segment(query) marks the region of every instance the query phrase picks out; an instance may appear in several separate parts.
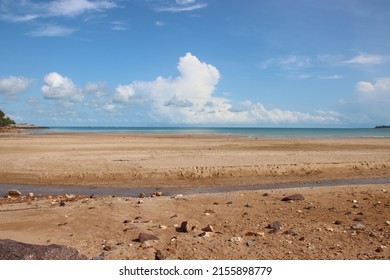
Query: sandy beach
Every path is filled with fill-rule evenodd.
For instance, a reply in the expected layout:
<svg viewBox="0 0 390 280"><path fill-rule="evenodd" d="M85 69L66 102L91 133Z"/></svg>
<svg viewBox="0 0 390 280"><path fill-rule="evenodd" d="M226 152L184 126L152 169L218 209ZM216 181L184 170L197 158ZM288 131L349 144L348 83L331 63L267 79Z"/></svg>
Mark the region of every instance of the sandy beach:
<svg viewBox="0 0 390 280"><path fill-rule="evenodd" d="M151 198L148 194L143 198L106 196L102 197L76 196L70 193L59 196L40 196L36 194L30 197L25 193L17 197L0 198L0 239L9 239L36 244L59 244L71 246L89 258L118 259L390 259L390 184L348 185L329 187L300 188L248 191L224 192L213 194L164 196L164 187L257 186L276 183L294 184L307 182L315 184L328 180L390 177L390 141L386 138L292 139L260 139L214 135L73 134L59 134L39 135L23 134L0 134L0 184L39 184L47 186L50 195L50 186L63 185L134 188L148 186L159 191ZM282 201L287 195L302 194L301 200ZM154 235L158 240L140 240L140 234ZM187 221L190 227L182 225Z"/></svg>

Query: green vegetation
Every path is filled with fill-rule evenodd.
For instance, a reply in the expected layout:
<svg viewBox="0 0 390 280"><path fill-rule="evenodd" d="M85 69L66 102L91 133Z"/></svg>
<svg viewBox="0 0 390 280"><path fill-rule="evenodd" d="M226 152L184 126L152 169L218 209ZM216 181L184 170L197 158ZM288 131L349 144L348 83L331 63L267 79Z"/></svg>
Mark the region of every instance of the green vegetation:
<svg viewBox="0 0 390 280"><path fill-rule="evenodd" d="M0 127L8 126L11 125L15 124L15 122L7 116L6 116L4 112L0 110Z"/></svg>

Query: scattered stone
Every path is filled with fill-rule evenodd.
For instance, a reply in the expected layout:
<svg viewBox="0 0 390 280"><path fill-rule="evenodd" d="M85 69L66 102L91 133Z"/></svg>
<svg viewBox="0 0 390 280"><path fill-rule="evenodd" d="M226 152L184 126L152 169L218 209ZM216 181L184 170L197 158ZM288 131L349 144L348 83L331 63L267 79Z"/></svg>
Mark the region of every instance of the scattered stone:
<svg viewBox="0 0 390 280"><path fill-rule="evenodd" d="M215 210L211 209L206 209L205 208L204 213L209 214L214 214L217 212Z"/></svg>
<svg viewBox="0 0 390 280"><path fill-rule="evenodd" d="M390 225L390 221L386 221L386 224L389 225Z"/></svg>
<svg viewBox="0 0 390 280"><path fill-rule="evenodd" d="M245 204L244 207L248 208L252 208L254 206L250 204Z"/></svg>
<svg viewBox="0 0 390 280"><path fill-rule="evenodd" d="M142 192L143 193L140 193L138 197L141 198L145 198L146 196L146 194Z"/></svg>
<svg viewBox="0 0 390 280"><path fill-rule="evenodd" d="M342 223L340 220L336 220L334 223L334 224L339 225L343 224Z"/></svg>
<svg viewBox="0 0 390 280"><path fill-rule="evenodd" d="M353 208L359 208L361 207L357 204L355 204L354 203Z"/></svg>
<svg viewBox="0 0 390 280"><path fill-rule="evenodd" d="M233 203L234 202L231 201L227 202L227 205L232 205Z"/></svg>
<svg viewBox="0 0 390 280"><path fill-rule="evenodd" d="M359 217L357 217L353 219L353 221L360 222L363 220Z"/></svg>
<svg viewBox="0 0 390 280"><path fill-rule="evenodd" d="M348 211L344 214L347 215L352 215L354 213L350 211Z"/></svg>
<svg viewBox="0 0 390 280"><path fill-rule="evenodd" d="M163 225L159 225L159 228L163 230L167 229L167 226Z"/></svg>
<svg viewBox="0 0 390 280"><path fill-rule="evenodd" d="M28 195L29 198L34 198L34 193L30 192Z"/></svg>
<svg viewBox="0 0 390 280"><path fill-rule="evenodd" d="M17 190L13 189L8 191L8 196L15 197L19 197L21 196L21 192Z"/></svg>
<svg viewBox="0 0 390 280"><path fill-rule="evenodd" d="M230 242L238 243L242 242L242 237L238 236L235 236L229 239Z"/></svg>
<svg viewBox="0 0 390 280"><path fill-rule="evenodd" d="M143 203L143 200L138 200L140 201L137 201L138 206L139 205Z"/></svg>
<svg viewBox="0 0 390 280"><path fill-rule="evenodd" d="M208 232L214 232L214 229L212 225L208 225L202 229L203 231Z"/></svg>
<svg viewBox="0 0 390 280"><path fill-rule="evenodd" d="M104 260L105 256L105 252L102 252L101 254L92 258L92 260Z"/></svg>
<svg viewBox="0 0 390 280"><path fill-rule="evenodd" d="M198 223L194 221L183 221L181 224L180 228L178 229L182 232L190 232L196 229L198 225Z"/></svg>
<svg viewBox="0 0 390 280"><path fill-rule="evenodd" d="M213 235L212 232L203 232L201 233L197 236L202 237L203 237L207 238L212 236Z"/></svg>
<svg viewBox="0 0 390 280"><path fill-rule="evenodd" d="M253 247L255 243L255 241L253 240L248 240L247 243L248 248L249 247Z"/></svg>
<svg viewBox="0 0 390 280"><path fill-rule="evenodd" d="M247 236L252 236L263 237L265 236L264 232L248 232L244 235Z"/></svg>
<svg viewBox="0 0 390 280"><path fill-rule="evenodd" d="M285 231L284 230L283 234L294 236L296 236L299 234L292 229L290 229Z"/></svg>
<svg viewBox="0 0 390 280"><path fill-rule="evenodd" d="M165 259L162 254L161 250L157 250L155 253L155 260L164 260Z"/></svg>
<svg viewBox="0 0 390 280"><path fill-rule="evenodd" d="M355 230L363 230L365 228L364 224L360 223L358 223L351 226L351 228Z"/></svg>
<svg viewBox="0 0 390 280"><path fill-rule="evenodd" d="M133 222L130 220L124 220L123 223L125 224Z"/></svg>
<svg viewBox="0 0 390 280"><path fill-rule="evenodd" d="M334 232L334 229L331 227L327 227L326 230L330 232Z"/></svg>
<svg viewBox="0 0 390 280"><path fill-rule="evenodd" d="M302 237L297 240L301 241L304 241L305 239L305 237Z"/></svg>
<svg viewBox="0 0 390 280"><path fill-rule="evenodd" d="M269 196L270 196L269 193L264 193L263 196L266 196L264 197Z"/></svg>
<svg viewBox="0 0 390 280"><path fill-rule="evenodd" d="M13 240L7 239L0 239L0 260L87 260L86 256L78 252L76 249L66 246L54 244L48 245L38 245L19 242Z"/></svg>
<svg viewBox="0 0 390 280"><path fill-rule="evenodd" d="M105 244L103 244L103 250L106 251L111 251L112 249L111 245Z"/></svg>
<svg viewBox="0 0 390 280"><path fill-rule="evenodd" d="M356 214L358 215L365 215L365 213L366 212L362 211L358 213Z"/></svg>
<svg viewBox="0 0 390 280"><path fill-rule="evenodd" d="M375 252L382 253L380 252L384 252L384 249L381 247L377 247L379 248L376 248Z"/></svg>
<svg viewBox="0 0 390 280"><path fill-rule="evenodd" d="M175 196L174 199L179 200L184 198L185 197L181 194L179 194Z"/></svg>
<svg viewBox="0 0 390 280"><path fill-rule="evenodd" d="M64 223L59 223L58 226L64 226L69 224L66 222Z"/></svg>
<svg viewBox="0 0 390 280"><path fill-rule="evenodd" d="M266 228L271 229L270 233L275 233L281 229L282 227L282 225L280 221L276 221L272 223L267 226Z"/></svg>
<svg viewBox="0 0 390 280"><path fill-rule="evenodd" d="M65 201L60 201L60 206L63 207L65 206Z"/></svg>
<svg viewBox="0 0 390 280"><path fill-rule="evenodd" d="M140 233L139 236L139 242L144 243L147 241L154 240L158 240L160 239L156 236L151 234L144 233Z"/></svg>
<svg viewBox="0 0 390 280"><path fill-rule="evenodd" d="M158 198L159 197L163 196L163 192L159 191L160 192L155 192L155 194Z"/></svg>
<svg viewBox="0 0 390 280"><path fill-rule="evenodd" d="M352 203L356 203L355 204L359 202L356 200L352 200Z"/></svg>
<svg viewBox="0 0 390 280"><path fill-rule="evenodd" d="M304 199L303 195L299 194L295 194L293 195L292 195L282 198L282 201L295 201L304 200Z"/></svg>
<svg viewBox="0 0 390 280"><path fill-rule="evenodd" d="M72 194L65 194L66 199L67 199L71 200L76 198L76 195Z"/></svg>

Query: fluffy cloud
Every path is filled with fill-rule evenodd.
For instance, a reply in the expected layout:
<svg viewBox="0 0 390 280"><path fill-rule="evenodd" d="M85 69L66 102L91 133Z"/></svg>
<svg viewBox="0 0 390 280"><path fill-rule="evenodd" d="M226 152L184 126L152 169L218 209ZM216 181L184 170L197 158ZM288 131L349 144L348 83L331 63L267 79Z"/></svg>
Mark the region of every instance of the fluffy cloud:
<svg viewBox="0 0 390 280"><path fill-rule="evenodd" d="M126 85L119 85L116 89L113 100L118 103L132 103L136 100L147 100L151 107L151 113L156 119L168 121L172 123L203 124L234 123L238 124L275 123L295 123L302 122L333 123L338 121L336 114L323 112L312 115L308 113L304 113L278 109L279 108L267 109L262 103L253 103L249 101L240 103L239 106L234 107L231 101L225 97L215 97L215 91L221 77L220 73L216 67L201 61L195 56L188 52L186 55L180 58L177 68L179 72L178 77L172 78L157 77L154 81L148 82L139 81Z"/></svg>
<svg viewBox="0 0 390 280"><path fill-rule="evenodd" d="M4 94L9 96L13 96L21 93L26 91L29 87L32 84L33 80L22 76L10 76L8 77L0 78L0 94Z"/></svg>
<svg viewBox="0 0 390 280"><path fill-rule="evenodd" d="M78 89L70 79L61 75L56 72L51 72L44 77L44 81L45 85L41 87L41 91L45 98L50 99L58 99L67 100L73 102L81 102L84 98L84 97L80 89Z"/></svg>
<svg viewBox="0 0 390 280"><path fill-rule="evenodd" d="M359 97L360 101L365 102L382 102L386 101L389 102L390 100L390 77L386 77L378 79L377 79L375 83L365 81L361 81L357 83L356 88L359 94ZM390 103L386 103L389 107Z"/></svg>
<svg viewBox="0 0 390 280"><path fill-rule="evenodd" d="M157 11L162 12L171 12L173 13L191 11L205 8L208 6L207 3L202 3L195 0L176 0L176 4L166 7L160 7L156 9Z"/></svg>

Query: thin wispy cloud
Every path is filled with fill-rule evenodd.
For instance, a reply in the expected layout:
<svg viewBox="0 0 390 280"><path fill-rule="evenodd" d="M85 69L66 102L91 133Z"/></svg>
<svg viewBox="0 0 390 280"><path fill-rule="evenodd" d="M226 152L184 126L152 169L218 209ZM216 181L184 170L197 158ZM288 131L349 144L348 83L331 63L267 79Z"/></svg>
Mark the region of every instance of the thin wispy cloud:
<svg viewBox="0 0 390 280"><path fill-rule="evenodd" d="M64 37L68 36L76 31L78 29L55 25L48 25L50 26L45 26L35 30L28 33L26 34L32 37Z"/></svg>
<svg viewBox="0 0 390 280"><path fill-rule="evenodd" d="M155 8L159 12L169 12L173 13L184 12L192 11L206 8L208 6L207 3L199 2L198 2L194 0L177 0L172 4L168 6L166 6Z"/></svg>
<svg viewBox="0 0 390 280"><path fill-rule="evenodd" d="M361 54L359 55L354 57L350 59L345 61L348 64L381 64L387 61L389 61L389 57L385 56L378 55L372 54Z"/></svg>

